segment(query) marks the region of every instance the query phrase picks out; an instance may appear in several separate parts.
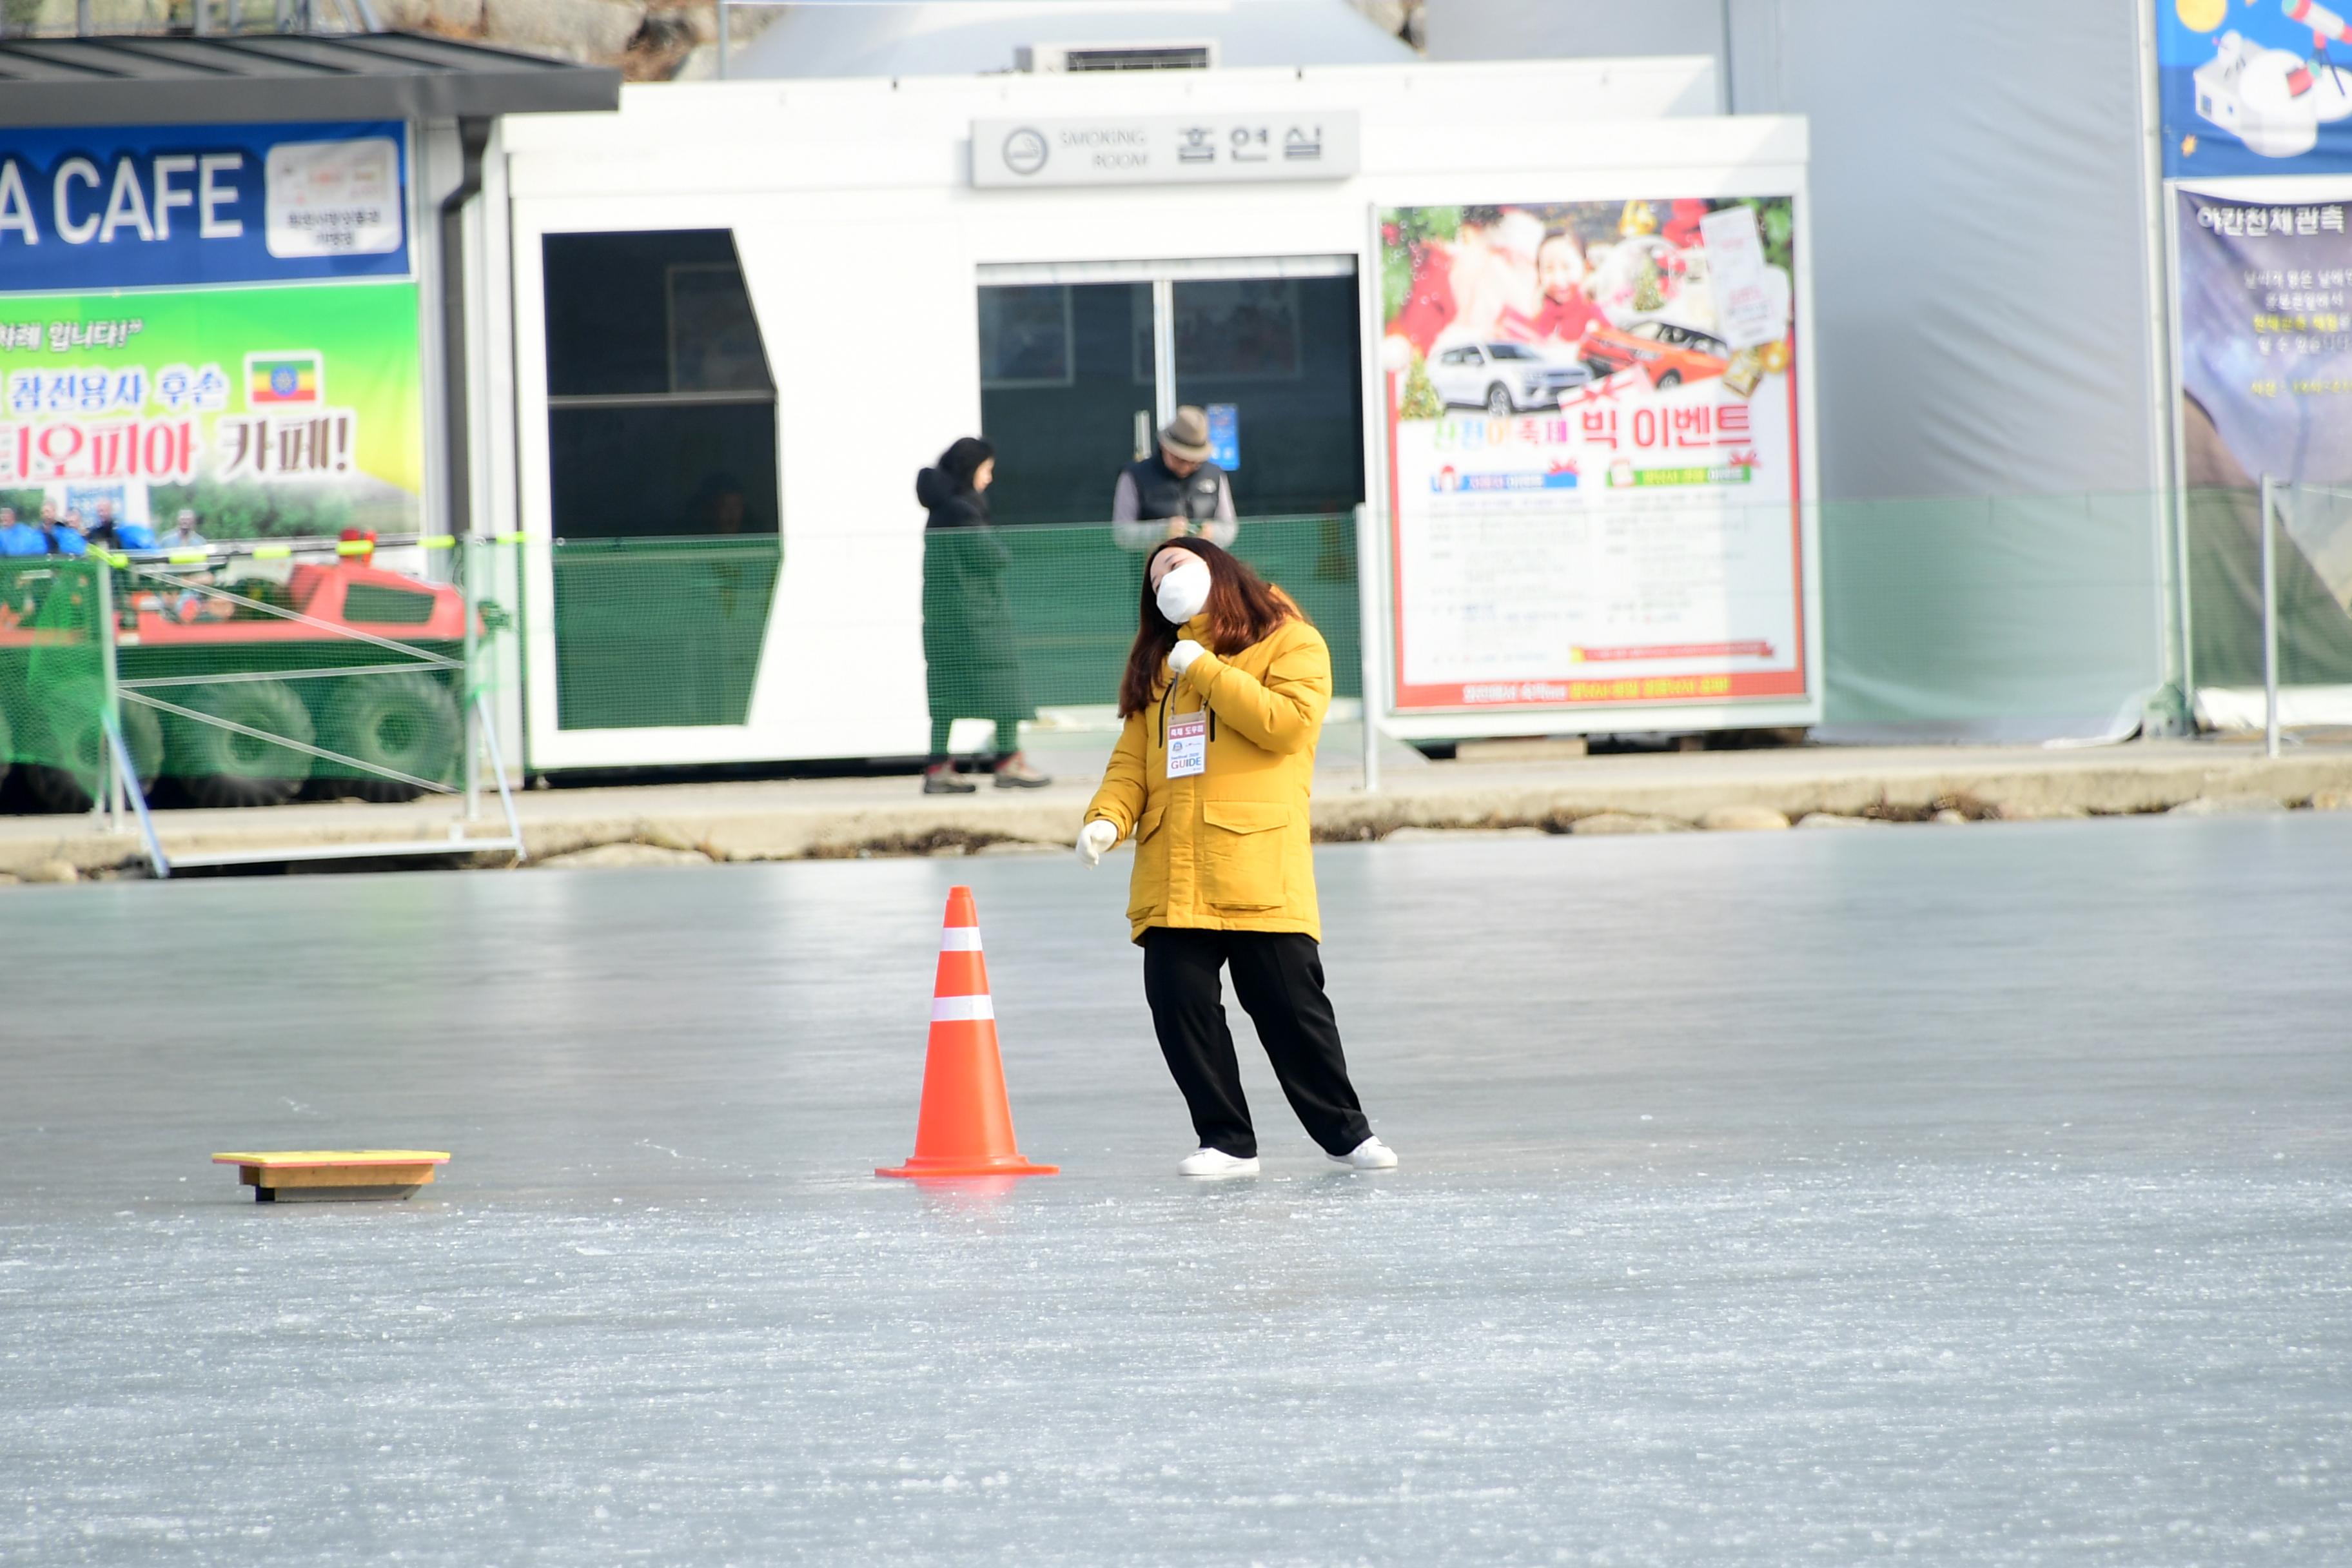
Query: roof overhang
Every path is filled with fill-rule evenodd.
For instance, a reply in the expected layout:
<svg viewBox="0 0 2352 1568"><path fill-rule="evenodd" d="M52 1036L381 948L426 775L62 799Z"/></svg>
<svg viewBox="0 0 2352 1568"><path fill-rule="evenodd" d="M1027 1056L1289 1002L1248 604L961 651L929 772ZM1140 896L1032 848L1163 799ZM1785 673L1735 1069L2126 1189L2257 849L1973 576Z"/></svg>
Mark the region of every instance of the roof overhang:
<svg viewBox="0 0 2352 1568"><path fill-rule="evenodd" d="M0 40L0 127L39 127L350 120L434 120L535 112L612 110L618 107L621 72L411 33L343 35L117 36Z"/></svg>

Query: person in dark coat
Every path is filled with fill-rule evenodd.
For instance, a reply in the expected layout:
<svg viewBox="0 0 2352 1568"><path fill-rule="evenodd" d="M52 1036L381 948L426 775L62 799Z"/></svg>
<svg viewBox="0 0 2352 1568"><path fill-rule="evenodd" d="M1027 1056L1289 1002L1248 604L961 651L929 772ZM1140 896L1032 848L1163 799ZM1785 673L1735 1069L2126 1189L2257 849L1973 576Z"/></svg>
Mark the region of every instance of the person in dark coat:
<svg viewBox="0 0 2352 1568"><path fill-rule="evenodd" d="M924 552L923 635L930 722L929 761L922 784L926 794L971 793L977 786L955 778L949 751L950 728L958 718L986 718L995 722L994 784L997 788L1037 788L1051 781L1030 767L1020 752L1018 723L1034 716L1019 664L1006 578L1011 553L992 526L984 493L993 477L993 449L986 440L961 437L916 479L916 497L929 510Z"/></svg>

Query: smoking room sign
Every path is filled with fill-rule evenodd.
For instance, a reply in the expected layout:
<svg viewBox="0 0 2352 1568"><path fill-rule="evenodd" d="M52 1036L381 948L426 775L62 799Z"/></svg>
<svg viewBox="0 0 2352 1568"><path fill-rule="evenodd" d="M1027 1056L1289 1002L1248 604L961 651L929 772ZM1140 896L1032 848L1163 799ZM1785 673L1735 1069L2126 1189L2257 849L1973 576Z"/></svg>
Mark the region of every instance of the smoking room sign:
<svg viewBox="0 0 2352 1568"><path fill-rule="evenodd" d="M1080 119L978 120L972 125L972 181L980 188L1163 184L1253 183L1340 179L1355 175L1360 166L1360 119L1352 109L1283 114L1213 112L1181 115L1134 115Z"/></svg>

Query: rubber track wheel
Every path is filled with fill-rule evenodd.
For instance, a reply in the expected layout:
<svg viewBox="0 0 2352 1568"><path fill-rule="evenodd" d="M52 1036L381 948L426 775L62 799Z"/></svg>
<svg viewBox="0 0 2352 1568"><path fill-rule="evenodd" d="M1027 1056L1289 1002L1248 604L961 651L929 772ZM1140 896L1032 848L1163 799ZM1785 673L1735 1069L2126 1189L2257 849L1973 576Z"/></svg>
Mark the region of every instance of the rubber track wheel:
<svg viewBox="0 0 2352 1568"><path fill-rule="evenodd" d="M173 715L167 728L166 772L181 779L190 800L204 807L238 807L282 804L295 796L310 772L311 760L308 753L196 720ZM195 688L181 705L194 710L305 744L313 741L314 726L302 700L286 682L260 679Z"/></svg>
<svg viewBox="0 0 2352 1568"><path fill-rule="evenodd" d="M326 702L320 722L320 746L343 755L438 783L452 783L463 742L463 726L457 704L443 683L420 671L350 678L331 682L341 689ZM320 758L314 766L320 776L331 779L334 793L378 802L406 801L425 793L420 787L374 773L346 774L336 763Z"/></svg>
<svg viewBox="0 0 2352 1568"><path fill-rule="evenodd" d="M71 766L28 763L24 765L24 784L34 800L50 811L85 813L95 805L90 784L102 782L110 766L100 714L100 698L97 685L78 681L57 689L43 700L40 720L47 729L47 742L39 748L45 756L70 759ZM156 711L127 700L120 704L123 737L143 791L152 784L159 770L165 749Z"/></svg>

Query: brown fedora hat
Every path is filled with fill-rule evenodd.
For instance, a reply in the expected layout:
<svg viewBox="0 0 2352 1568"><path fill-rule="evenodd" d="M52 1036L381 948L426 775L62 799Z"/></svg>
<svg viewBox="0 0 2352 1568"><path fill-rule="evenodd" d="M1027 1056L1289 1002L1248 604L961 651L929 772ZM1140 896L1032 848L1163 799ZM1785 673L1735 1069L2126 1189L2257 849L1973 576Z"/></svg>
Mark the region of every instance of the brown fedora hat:
<svg viewBox="0 0 2352 1568"><path fill-rule="evenodd" d="M1212 454L1205 412L1199 406L1185 405L1178 407L1171 422L1159 432L1159 443L1166 454L1189 461L1204 462Z"/></svg>

